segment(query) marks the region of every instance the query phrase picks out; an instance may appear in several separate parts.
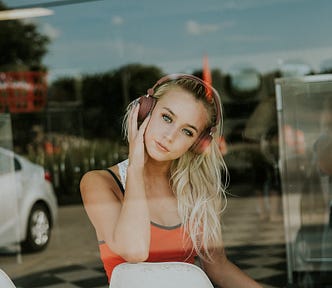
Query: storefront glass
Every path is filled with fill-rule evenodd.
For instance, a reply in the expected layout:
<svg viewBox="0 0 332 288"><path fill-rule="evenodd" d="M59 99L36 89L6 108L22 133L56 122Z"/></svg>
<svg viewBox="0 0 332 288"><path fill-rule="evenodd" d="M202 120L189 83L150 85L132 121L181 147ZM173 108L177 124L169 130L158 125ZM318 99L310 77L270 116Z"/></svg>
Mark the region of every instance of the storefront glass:
<svg viewBox="0 0 332 288"><path fill-rule="evenodd" d="M220 140L220 148L230 173L228 192L228 206L223 215L224 239L231 260L267 287L283 287L288 282L285 251L285 231L291 252L299 231L306 230L300 239L306 256L296 265L297 258L289 253L290 271L316 270L317 262L329 263L329 248L303 247L312 235L305 232L311 229L320 232L313 237L322 240L327 236L327 192L319 193L319 202L310 201L314 194L308 191L307 201L299 194L293 195L289 189L305 179L308 159L304 159L319 133L319 116L313 116L327 96L327 84L298 85L294 90L302 102L289 96L289 91L285 90L289 104L283 115L286 124L300 131L296 137L304 138L306 146L295 157L279 138L275 79L314 74L326 74L332 72L331 57L332 38L328 37L332 23L330 2L325 0L266 1L262 0L240 1L229 0L183 1L126 0L122 1L90 0L39 1L35 0L0 0L0 146L12 151L11 161L1 158L0 171L11 170L21 177L20 182L10 177L7 187L22 194L11 194L10 204L5 204L0 196L0 211L13 213L5 219L17 220L22 202L21 196L32 196L37 191L35 175L43 182L43 193L53 192L56 198L56 206L51 197L44 206L31 202L26 207L22 223L30 223L30 233L37 222L43 229L39 241L46 241L39 251L17 254L23 246L34 246L34 242L18 229L19 225L4 233L6 237L16 233L17 239L14 244L0 248L0 266L14 279L17 286L24 288L32 286L38 281L46 286L67 284L82 287L91 283L104 288L105 279L100 260L95 231L84 210L79 189L80 178L89 170L106 168L126 158L129 149L122 133L123 115L128 104L145 93L162 76L172 73L189 73L203 78L203 68L211 72L212 83L221 96L223 108L223 136ZM279 160L281 156L288 169L296 171L290 186L281 187ZM295 231L284 228L283 208L288 214L292 202L286 197L296 197L297 209L305 209L294 219L287 214L286 225L296 225ZM297 115L296 111L310 114L312 118ZM29 221L35 214L40 221ZM0 234L0 245L5 238ZM282 206L282 193L286 194ZM283 15L283 21L275 15ZM16 155L24 158L16 161Z"/></svg>
<svg viewBox="0 0 332 288"><path fill-rule="evenodd" d="M276 83L279 118L280 146L280 156L282 176L283 197L287 246L289 278L304 285L304 281L311 281L315 287L327 287L330 282L329 274L332 268L332 220L331 181L332 163L331 159L332 97L332 75L316 75L299 78L278 79Z"/></svg>

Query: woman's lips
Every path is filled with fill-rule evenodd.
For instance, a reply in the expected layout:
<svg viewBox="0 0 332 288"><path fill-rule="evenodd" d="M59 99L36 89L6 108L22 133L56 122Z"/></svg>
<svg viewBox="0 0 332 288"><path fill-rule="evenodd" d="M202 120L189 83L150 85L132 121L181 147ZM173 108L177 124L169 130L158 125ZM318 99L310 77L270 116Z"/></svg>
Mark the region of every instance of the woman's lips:
<svg viewBox="0 0 332 288"><path fill-rule="evenodd" d="M166 152L169 152L168 148L161 144L160 142L156 141L156 143L159 148L160 149Z"/></svg>

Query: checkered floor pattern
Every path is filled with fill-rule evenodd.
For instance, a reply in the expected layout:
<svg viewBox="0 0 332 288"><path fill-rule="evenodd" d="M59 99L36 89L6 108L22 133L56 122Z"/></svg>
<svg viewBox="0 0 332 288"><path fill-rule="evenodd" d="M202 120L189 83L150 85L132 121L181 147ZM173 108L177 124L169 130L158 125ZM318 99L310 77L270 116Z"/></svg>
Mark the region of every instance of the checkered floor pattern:
<svg viewBox="0 0 332 288"><path fill-rule="evenodd" d="M239 246L226 249L228 257L231 261L258 282L265 288L287 287L287 274L286 253L284 244L277 244L273 245L261 245Z"/></svg>
<svg viewBox="0 0 332 288"><path fill-rule="evenodd" d="M102 265L98 264L84 265L73 265L49 270L42 272L31 274L27 276L21 277L13 280L14 284L19 288L89 288L108 288L107 281Z"/></svg>
<svg viewBox="0 0 332 288"><path fill-rule="evenodd" d="M267 288L278 287L285 287L287 281L286 276L285 247L282 245L267 246L263 245L255 246L239 246L226 249L230 259L243 270ZM18 288L103 288L107 288L107 281L102 267L100 263L95 263L88 265L73 265L49 270L14 279L12 280Z"/></svg>

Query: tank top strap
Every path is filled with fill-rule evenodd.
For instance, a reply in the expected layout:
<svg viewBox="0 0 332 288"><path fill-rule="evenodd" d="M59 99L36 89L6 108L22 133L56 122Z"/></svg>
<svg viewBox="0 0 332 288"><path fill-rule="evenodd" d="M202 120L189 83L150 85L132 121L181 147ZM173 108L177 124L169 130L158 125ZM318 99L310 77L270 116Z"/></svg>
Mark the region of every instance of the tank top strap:
<svg viewBox="0 0 332 288"><path fill-rule="evenodd" d="M105 170L109 172L112 176L118 185L122 193L123 195L125 190L121 182L117 176L111 169L107 168Z"/></svg>

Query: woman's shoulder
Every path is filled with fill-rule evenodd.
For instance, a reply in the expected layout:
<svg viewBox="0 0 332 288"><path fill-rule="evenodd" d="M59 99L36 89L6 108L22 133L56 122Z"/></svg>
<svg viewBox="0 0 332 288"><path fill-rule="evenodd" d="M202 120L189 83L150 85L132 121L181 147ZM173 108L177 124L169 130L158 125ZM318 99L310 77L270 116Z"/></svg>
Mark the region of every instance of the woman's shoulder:
<svg viewBox="0 0 332 288"><path fill-rule="evenodd" d="M90 190L94 190L94 192L98 186L100 188L105 187L109 187L110 185L109 176L107 171L101 169L99 170L91 170L84 173L80 181L80 188L81 192L89 191Z"/></svg>
<svg viewBox="0 0 332 288"><path fill-rule="evenodd" d="M81 193L85 194L90 191L94 191L94 195L99 194L98 191L103 194L105 193L103 192L110 193L106 191L112 191L118 199L122 195L124 190L121 184L120 166L119 166L122 162L110 166L107 168L87 171L82 177L80 183L80 187Z"/></svg>

